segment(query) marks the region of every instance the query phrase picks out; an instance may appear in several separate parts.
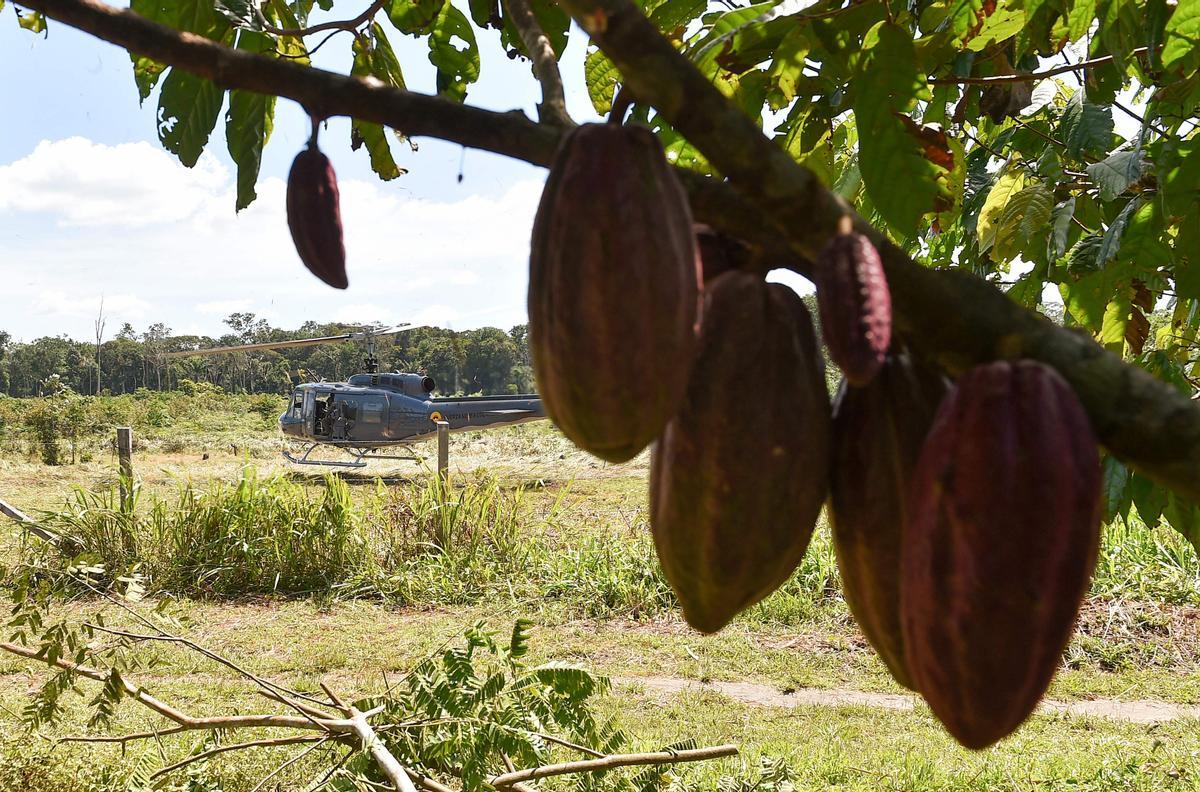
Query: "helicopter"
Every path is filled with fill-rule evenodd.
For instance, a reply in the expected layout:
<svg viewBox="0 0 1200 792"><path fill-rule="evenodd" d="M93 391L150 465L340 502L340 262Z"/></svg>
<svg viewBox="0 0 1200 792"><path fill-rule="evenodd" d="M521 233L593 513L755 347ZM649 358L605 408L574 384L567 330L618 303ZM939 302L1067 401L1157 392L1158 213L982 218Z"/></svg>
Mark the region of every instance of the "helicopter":
<svg viewBox="0 0 1200 792"><path fill-rule="evenodd" d="M420 460L409 448L411 444L436 435L438 422L447 422L451 432L512 425L546 418L541 400L535 393L508 396L432 397L437 383L424 373L380 372L376 349L376 339L414 329L410 324L389 326L367 325L341 335L168 352L163 357L173 358L290 348L348 341L365 341L364 372L350 376L345 382L310 382L297 385L290 396L288 409L279 418L280 429L284 436L304 443L303 451L297 455L285 450L283 456L292 464L344 468L363 468L371 460ZM319 448L332 448L351 457L347 460L330 460L311 457ZM398 447L410 450L406 456L388 452Z"/></svg>

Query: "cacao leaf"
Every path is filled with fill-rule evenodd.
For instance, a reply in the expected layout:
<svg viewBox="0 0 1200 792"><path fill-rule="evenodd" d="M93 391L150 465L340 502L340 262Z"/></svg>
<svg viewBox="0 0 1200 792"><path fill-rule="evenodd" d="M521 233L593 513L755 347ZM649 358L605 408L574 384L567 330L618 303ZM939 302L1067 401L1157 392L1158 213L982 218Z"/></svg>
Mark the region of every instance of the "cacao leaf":
<svg viewBox="0 0 1200 792"><path fill-rule="evenodd" d="M169 151L175 154L186 167L194 167L204 149L215 126L224 100L224 91L208 80L191 74L180 69L171 69L165 78L159 99L158 119L158 130L160 142Z"/></svg>
<svg viewBox="0 0 1200 792"><path fill-rule="evenodd" d="M993 248L994 256L1003 261L1015 258L1032 239L1039 239L1050 220L1054 194L1042 183L1038 182L1025 187L1015 194L1005 205L996 224Z"/></svg>
<svg viewBox="0 0 1200 792"><path fill-rule="evenodd" d="M428 40L430 62L437 68L437 88L439 94L458 102L465 101L468 86L478 80L480 68L480 56L473 29L464 14L452 5L446 3L434 21ZM461 41L465 46L460 49L454 41Z"/></svg>
<svg viewBox="0 0 1200 792"><path fill-rule="evenodd" d="M620 73L615 65L600 49L592 49L585 58L584 67L584 74L589 96L597 113L603 115L608 114L611 110L616 88L620 80Z"/></svg>
<svg viewBox="0 0 1200 792"><path fill-rule="evenodd" d="M1193 71L1200 66L1200 0L1179 0L1165 27L1165 45L1161 55L1163 67L1183 72Z"/></svg>
<svg viewBox="0 0 1200 792"><path fill-rule="evenodd" d="M1120 460L1108 454L1104 460L1102 470L1102 487L1104 507L1104 522L1110 522L1119 517L1123 520L1127 519L1129 510L1132 504L1132 497L1129 489L1130 471Z"/></svg>
<svg viewBox="0 0 1200 792"><path fill-rule="evenodd" d="M1112 201L1142 176L1143 156L1140 150L1116 152L1100 162L1089 165L1086 170L1089 176L1099 187L1101 201Z"/></svg>
<svg viewBox="0 0 1200 792"><path fill-rule="evenodd" d="M1079 158L1086 154L1105 154L1112 143L1113 123L1111 109L1106 106L1092 104L1086 98L1083 90L1078 90L1072 95L1065 108L1060 122L1059 135L1065 144L1068 155L1075 158Z"/></svg>

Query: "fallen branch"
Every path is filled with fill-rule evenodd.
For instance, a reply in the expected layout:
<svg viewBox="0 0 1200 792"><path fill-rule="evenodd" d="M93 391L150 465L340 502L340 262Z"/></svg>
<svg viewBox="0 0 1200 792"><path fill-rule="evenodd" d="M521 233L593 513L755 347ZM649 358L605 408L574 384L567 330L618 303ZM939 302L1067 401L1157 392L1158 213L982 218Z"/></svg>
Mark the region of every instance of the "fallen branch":
<svg viewBox="0 0 1200 792"><path fill-rule="evenodd" d="M680 751L665 751L652 753L617 755L606 756L600 759L584 760L544 766L511 772L494 777L489 783L496 788L511 788L521 782L560 775L600 771L623 767L647 765L659 765L701 761L736 755L739 751L733 744L713 747Z"/></svg>
<svg viewBox="0 0 1200 792"><path fill-rule="evenodd" d="M153 780L185 767L195 762L204 760L223 753L239 750L262 747L272 747L312 742L319 745L331 739L328 735L300 735L296 736L256 740L219 746L191 755L170 765L164 767L154 772L150 777Z"/></svg>
<svg viewBox="0 0 1200 792"><path fill-rule="evenodd" d="M897 332L954 375L985 361L1023 356L1054 366L1071 384L1084 404L1099 439L1109 450L1148 477L1200 502L1200 405L1138 367L1127 365L1080 332L1056 326L965 271L936 272L921 266L856 215L856 228L871 237L880 250L892 291ZM767 250L766 261L810 275L809 261L832 236L841 217L853 211L769 139L658 33L630 0L563 0L563 4L615 63L639 100L654 106L727 177L728 183L681 170L697 219ZM519 112L495 113L393 88L373 79L349 77L227 47L194 35L181 33L94 0L21 0L20 4L147 57L213 80L220 86L291 98L317 116L345 115L389 126L411 136L427 135L547 166L562 130L532 122Z"/></svg>

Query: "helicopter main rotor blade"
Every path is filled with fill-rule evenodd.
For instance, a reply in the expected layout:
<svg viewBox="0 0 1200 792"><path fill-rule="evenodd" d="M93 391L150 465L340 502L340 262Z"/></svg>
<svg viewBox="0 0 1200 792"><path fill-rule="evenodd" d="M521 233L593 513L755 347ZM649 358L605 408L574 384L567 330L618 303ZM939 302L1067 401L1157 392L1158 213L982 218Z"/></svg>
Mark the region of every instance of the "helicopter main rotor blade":
<svg viewBox="0 0 1200 792"><path fill-rule="evenodd" d="M175 358L255 351L302 347L330 343L359 340L397 334L413 328L406 324L378 331L365 330L324 337L228 346L191 350L183 350L164 353L163 358Z"/></svg>

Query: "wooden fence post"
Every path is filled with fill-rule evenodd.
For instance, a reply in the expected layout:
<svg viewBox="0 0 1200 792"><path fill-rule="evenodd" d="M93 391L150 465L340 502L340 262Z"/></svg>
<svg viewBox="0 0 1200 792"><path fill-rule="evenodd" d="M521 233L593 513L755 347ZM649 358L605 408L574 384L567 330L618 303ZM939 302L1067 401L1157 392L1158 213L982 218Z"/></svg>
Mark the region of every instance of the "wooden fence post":
<svg viewBox="0 0 1200 792"><path fill-rule="evenodd" d="M449 470L448 466L449 458L449 423L445 421L437 421L437 428L438 462L438 474L441 484L445 485L449 479Z"/></svg>
<svg viewBox="0 0 1200 792"><path fill-rule="evenodd" d="M117 427L117 445L120 474L120 498L122 511L126 511L131 507L133 479L132 454L132 429L128 427Z"/></svg>

